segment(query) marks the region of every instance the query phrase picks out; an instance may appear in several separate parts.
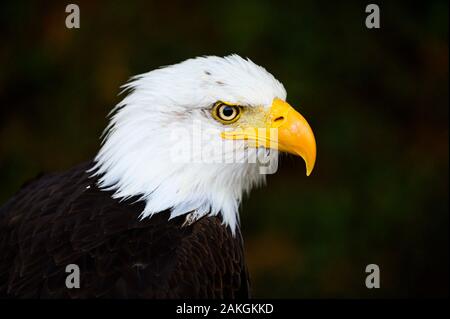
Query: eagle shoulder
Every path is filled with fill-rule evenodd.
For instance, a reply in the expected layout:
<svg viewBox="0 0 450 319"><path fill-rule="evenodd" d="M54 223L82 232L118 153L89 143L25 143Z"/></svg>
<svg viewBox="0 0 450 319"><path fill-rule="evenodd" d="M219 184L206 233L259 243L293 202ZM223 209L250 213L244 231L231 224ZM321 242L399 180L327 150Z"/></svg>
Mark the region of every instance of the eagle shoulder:
<svg viewBox="0 0 450 319"><path fill-rule="evenodd" d="M249 297L248 275L245 263L242 238L239 230L234 237L218 216L203 217L187 226L184 215L169 220L170 212L166 211L142 220L138 218L145 204L136 197L121 201L112 197L113 193L97 189L96 179L90 178L86 172L93 164L85 163L63 173L46 175L27 184L0 209L0 297L80 298L108 297L119 298L222 298ZM65 270L68 264L76 264L80 270L80 288L68 289L64 283L68 274Z"/></svg>

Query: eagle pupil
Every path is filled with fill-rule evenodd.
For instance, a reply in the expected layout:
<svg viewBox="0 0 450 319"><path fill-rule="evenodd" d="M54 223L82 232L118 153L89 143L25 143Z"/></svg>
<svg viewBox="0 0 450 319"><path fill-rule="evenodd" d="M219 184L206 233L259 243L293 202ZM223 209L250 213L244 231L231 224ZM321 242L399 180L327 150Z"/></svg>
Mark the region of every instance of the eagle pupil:
<svg viewBox="0 0 450 319"><path fill-rule="evenodd" d="M229 106L225 106L222 111L224 116L226 117L230 117L234 114L234 110L233 108Z"/></svg>

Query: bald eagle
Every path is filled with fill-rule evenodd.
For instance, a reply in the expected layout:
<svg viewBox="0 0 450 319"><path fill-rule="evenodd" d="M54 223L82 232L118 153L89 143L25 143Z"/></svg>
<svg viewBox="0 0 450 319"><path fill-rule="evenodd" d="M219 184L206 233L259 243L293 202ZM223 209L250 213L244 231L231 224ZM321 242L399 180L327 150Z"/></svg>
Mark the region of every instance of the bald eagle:
<svg viewBox="0 0 450 319"><path fill-rule="evenodd" d="M28 182L0 208L0 297L23 298L242 298L250 297L249 277L244 256L243 242L239 226L238 208L244 193L265 181L267 163L278 160L278 151L291 153L303 157L308 175L312 172L316 157L316 145L313 133L305 119L286 102L286 92L282 84L263 68L236 55L225 57L208 56L195 58L133 77L123 88L128 94L111 112L100 149L94 159L64 172L40 176ZM68 264L78 266L79 286L67 286Z"/></svg>

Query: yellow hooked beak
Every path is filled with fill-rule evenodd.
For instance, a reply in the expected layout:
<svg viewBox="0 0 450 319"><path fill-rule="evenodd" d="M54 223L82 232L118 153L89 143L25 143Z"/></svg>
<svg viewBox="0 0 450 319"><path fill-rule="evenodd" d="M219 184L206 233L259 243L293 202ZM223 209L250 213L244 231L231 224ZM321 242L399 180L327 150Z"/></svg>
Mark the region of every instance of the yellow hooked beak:
<svg viewBox="0 0 450 319"><path fill-rule="evenodd" d="M236 130L222 132L222 138L238 140L247 140L251 146L257 147L262 146L293 154L302 157L306 164L306 173L308 177L313 170L316 159L316 142L311 128L303 116L286 102L275 97L271 106L264 119L263 127L252 127L252 126L240 128Z"/></svg>

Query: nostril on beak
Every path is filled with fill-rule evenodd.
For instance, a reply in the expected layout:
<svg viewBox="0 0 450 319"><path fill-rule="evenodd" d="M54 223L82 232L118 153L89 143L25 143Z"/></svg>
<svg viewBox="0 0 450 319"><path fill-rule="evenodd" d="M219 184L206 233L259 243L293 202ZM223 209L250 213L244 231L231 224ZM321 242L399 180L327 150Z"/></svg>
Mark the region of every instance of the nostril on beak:
<svg viewBox="0 0 450 319"><path fill-rule="evenodd" d="M284 120L284 117L282 116L280 116L276 118L275 117L274 122L279 122Z"/></svg>

